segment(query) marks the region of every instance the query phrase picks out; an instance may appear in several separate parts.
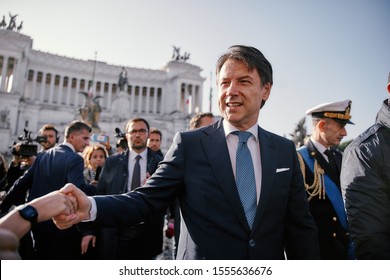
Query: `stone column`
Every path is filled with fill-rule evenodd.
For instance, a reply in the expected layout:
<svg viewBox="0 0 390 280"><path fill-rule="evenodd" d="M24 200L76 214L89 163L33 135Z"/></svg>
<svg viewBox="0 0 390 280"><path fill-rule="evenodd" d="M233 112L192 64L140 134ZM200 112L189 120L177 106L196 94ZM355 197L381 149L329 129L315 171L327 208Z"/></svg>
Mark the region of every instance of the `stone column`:
<svg viewBox="0 0 390 280"><path fill-rule="evenodd" d="M32 102L35 102L36 100L36 90L37 82L36 84L37 76L37 71L33 70L32 86L31 89L32 93L31 91L31 98Z"/></svg>
<svg viewBox="0 0 390 280"><path fill-rule="evenodd" d="M63 104L62 100L63 92L63 82L64 78L63 76L59 76L58 94L58 97L57 104Z"/></svg>
<svg viewBox="0 0 390 280"><path fill-rule="evenodd" d="M149 113L150 97L150 92L151 88L150 87L148 88L147 86L146 91L146 96L145 109L145 113L147 114Z"/></svg>
<svg viewBox="0 0 390 280"><path fill-rule="evenodd" d="M80 82L81 80L76 78L76 85L75 96L75 100L74 107L78 107L79 103L80 93L79 94L80 88Z"/></svg>
<svg viewBox="0 0 390 280"><path fill-rule="evenodd" d="M158 89L156 86L154 89L153 104L153 114L156 114L157 112L157 101Z"/></svg>
<svg viewBox="0 0 390 280"><path fill-rule="evenodd" d="M3 56L3 64L1 76L1 80L0 91L2 91L6 92L7 89L6 88L7 73L8 65L8 58L7 56Z"/></svg>
<svg viewBox="0 0 390 280"><path fill-rule="evenodd" d="M54 87L55 79L55 75L53 74L51 74L51 77L49 91L49 96L48 103L51 104L53 103Z"/></svg>
<svg viewBox="0 0 390 280"><path fill-rule="evenodd" d="M66 95L67 93L66 100L66 105L69 106L70 104L71 91L73 79L69 76L68 79L67 89L66 93L67 91Z"/></svg>
<svg viewBox="0 0 390 280"><path fill-rule="evenodd" d="M111 110L112 102L112 87L108 81L108 89L107 96L108 94L107 102L108 100L107 105L107 109L110 110Z"/></svg>
<svg viewBox="0 0 390 280"><path fill-rule="evenodd" d="M43 103L44 101L45 90L46 78L46 73L42 72L41 88L40 95L40 102Z"/></svg>
<svg viewBox="0 0 390 280"><path fill-rule="evenodd" d="M135 92L136 86L133 86L131 92L131 97L130 108L129 108L131 113L133 113L135 109Z"/></svg>

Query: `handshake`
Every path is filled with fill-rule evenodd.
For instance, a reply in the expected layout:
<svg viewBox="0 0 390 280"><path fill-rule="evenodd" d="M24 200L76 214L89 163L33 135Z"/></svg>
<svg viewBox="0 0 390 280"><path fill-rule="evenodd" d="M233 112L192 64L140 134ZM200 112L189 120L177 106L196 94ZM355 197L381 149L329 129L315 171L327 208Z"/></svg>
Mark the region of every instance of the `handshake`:
<svg viewBox="0 0 390 280"><path fill-rule="evenodd" d="M33 200L27 203L36 209L38 213L38 222L40 222L52 219L55 225L60 229L65 229L70 227L75 224L79 223L81 221L90 219L91 202L87 195L74 185L69 183L58 191L54 191L46 195Z"/></svg>
<svg viewBox="0 0 390 280"><path fill-rule="evenodd" d="M25 204L33 207L37 211L29 211L32 213L31 220L23 215L19 214L19 206L0 219L0 259L19 259L20 257L18 253L19 241L30 229L31 225L30 221L35 219L37 212L37 222L41 222L53 219L53 221L59 229L65 229L70 227L75 224L79 223L80 221L89 219L89 214L91 206L91 201L82 191L72 184L67 184L61 189L47 194L31 201Z"/></svg>

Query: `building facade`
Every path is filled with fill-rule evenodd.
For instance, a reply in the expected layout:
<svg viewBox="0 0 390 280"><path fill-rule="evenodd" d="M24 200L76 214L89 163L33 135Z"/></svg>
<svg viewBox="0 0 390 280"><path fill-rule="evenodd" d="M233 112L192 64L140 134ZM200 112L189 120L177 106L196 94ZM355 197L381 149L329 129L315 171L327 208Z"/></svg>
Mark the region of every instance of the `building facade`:
<svg viewBox="0 0 390 280"><path fill-rule="evenodd" d="M146 118L151 126L160 129L163 135L162 151L166 152L169 147L176 132L186 130L191 116L202 109L203 83L205 79L201 75L202 69L177 57L158 70L145 69L114 65L97 61L76 59L39 51L33 49L33 39L15 30L0 29L0 153L9 154L9 147L25 129L32 131L33 136L45 124L49 123L54 125L60 132L62 142L65 125L73 120L82 119L82 112L92 100L99 106L97 125L93 128L97 132L103 132L108 134L113 146L116 140L115 136L115 128L119 128L123 131L128 119L138 117ZM127 83L118 84L120 76L126 76Z"/></svg>

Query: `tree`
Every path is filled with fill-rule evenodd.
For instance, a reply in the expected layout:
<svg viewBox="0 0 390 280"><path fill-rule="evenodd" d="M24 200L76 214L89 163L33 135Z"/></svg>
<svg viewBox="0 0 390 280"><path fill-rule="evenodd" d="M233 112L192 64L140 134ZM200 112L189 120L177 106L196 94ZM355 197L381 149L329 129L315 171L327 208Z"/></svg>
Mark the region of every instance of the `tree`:
<svg viewBox="0 0 390 280"><path fill-rule="evenodd" d="M291 139L295 144L297 148L298 148L304 145L305 138L307 137L307 130L305 124L305 117L303 117L298 123L294 131L289 135L292 137Z"/></svg>

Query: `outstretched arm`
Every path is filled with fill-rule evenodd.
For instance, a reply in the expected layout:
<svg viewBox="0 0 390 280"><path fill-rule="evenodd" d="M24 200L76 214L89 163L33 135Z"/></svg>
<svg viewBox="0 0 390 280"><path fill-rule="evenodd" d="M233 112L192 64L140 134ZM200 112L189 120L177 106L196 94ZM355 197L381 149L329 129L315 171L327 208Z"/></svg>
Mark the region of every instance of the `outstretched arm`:
<svg viewBox="0 0 390 280"><path fill-rule="evenodd" d="M90 200L87 195L73 184L68 183L59 191L66 195L74 198L77 202L77 207L75 210L76 218L72 215L68 215L67 213L63 213L54 217L53 216L53 221L59 229L65 229L70 227L75 224L79 223L81 221L90 219L90 210L92 205Z"/></svg>
<svg viewBox="0 0 390 280"><path fill-rule="evenodd" d="M66 195L57 191L55 191L39 198L33 200L26 204L33 206L37 210L38 214L38 222L46 221L59 214L66 215L69 221L75 221L78 217L74 213L77 206L77 202L75 198L71 196ZM0 219L0 228L6 229L12 232L19 238L23 237L31 228L31 222L21 217L19 213L18 208L16 208Z"/></svg>

